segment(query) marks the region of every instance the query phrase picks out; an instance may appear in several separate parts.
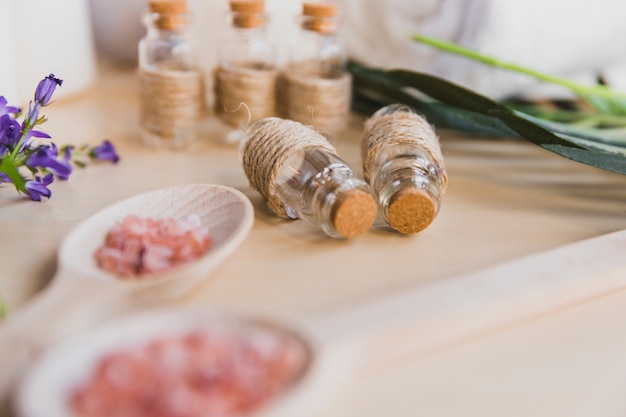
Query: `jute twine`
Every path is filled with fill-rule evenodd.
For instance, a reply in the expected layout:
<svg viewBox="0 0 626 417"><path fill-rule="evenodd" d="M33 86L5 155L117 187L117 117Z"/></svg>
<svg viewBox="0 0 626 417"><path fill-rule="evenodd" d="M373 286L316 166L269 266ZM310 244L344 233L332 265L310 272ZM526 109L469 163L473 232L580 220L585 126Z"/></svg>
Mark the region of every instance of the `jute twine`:
<svg viewBox="0 0 626 417"><path fill-rule="evenodd" d="M276 81L278 72L272 68L255 68L239 66L228 69L220 66L214 72L215 111L221 119L232 126L241 127L249 121L255 121L276 115ZM242 103L246 105L247 109L243 108Z"/></svg>
<svg viewBox="0 0 626 417"><path fill-rule="evenodd" d="M287 71L282 74L279 96L280 104L286 118L298 121L302 123L314 125L317 130L325 132L337 132L346 128L349 120L352 90L352 76L348 73L343 73L335 78L310 77L297 75L291 71Z"/></svg>
<svg viewBox="0 0 626 417"><path fill-rule="evenodd" d="M419 146L432 157L442 182L442 189L446 189L448 180L440 145L439 140L434 130L423 117L411 112L398 111L394 113L382 115L368 119L365 124L365 128L362 136L361 149L364 178L369 184L370 180L370 170L378 152L387 146L398 144L411 144Z"/></svg>
<svg viewBox="0 0 626 417"><path fill-rule="evenodd" d="M266 200L270 210L281 217L288 218L286 210L276 190L276 181L279 169L286 160L297 152L312 148L321 148L335 154L335 148L328 142L326 138L314 130L295 121L282 119L273 117L261 120L252 125L247 131L248 137L241 149L243 169L252 187L256 189Z"/></svg>
<svg viewBox="0 0 626 417"><path fill-rule="evenodd" d="M201 117L203 112L203 80L201 70L185 71L165 70L156 72L139 70L140 121L141 126L166 140L173 140L176 128L193 126Z"/></svg>

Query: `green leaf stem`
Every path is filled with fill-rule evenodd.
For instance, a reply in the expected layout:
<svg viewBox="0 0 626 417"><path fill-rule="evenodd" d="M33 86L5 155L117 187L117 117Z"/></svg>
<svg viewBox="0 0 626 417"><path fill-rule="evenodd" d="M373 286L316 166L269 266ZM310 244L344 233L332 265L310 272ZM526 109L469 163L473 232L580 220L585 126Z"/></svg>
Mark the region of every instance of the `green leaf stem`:
<svg viewBox="0 0 626 417"><path fill-rule="evenodd" d="M512 63L500 60L490 56L485 55L459 45L419 34L414 34L411 39L439 49L448 52L463 56L490 66L509 70L530 76L542 81L563 86L570 90L583 100L600 112L608 114L612 114L626 116L626 95L618 93L603 85L596 85L588 86L579 84L567 79L551 75L529 68Z"/></svg>

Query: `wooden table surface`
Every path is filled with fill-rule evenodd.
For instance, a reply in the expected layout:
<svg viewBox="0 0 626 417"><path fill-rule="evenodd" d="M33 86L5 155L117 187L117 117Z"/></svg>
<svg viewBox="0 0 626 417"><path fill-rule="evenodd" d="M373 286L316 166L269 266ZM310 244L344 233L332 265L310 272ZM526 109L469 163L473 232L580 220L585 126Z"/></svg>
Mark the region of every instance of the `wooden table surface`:
<svg viewBox="0 0 626 417"><path fill-rule="evenodd" d="M255 224L244 244L184 303L288 316L314 314L453 279L462 274L587 238L626 229L626 177L571 162L525 142L462 136L458 132L439 131L450 181L438 219L420 235L400 236L380 223L366 234L350 241L331 240L304 222L279 220L268 211L258 193L249 187L239 162L236 146L222 141L228 130L211 116L204 120L198 141L181 150L157 150L143 146L138 137L135 71L115 69L102 65L97 85L80 96L59 100L43 110L50 120L42 127L59 144L96 143L107 137L113 141L122 157L119 165L102 164L76 170L68 182L54 182L52 199L38 204L17 196L11 187L0 188L0 254L0 295L9 309L9 318L54 276L56 251L66 233L87 216L112 203L141 192L169 185L203 182L227 185L243 191L255 205ZM615 291L568 308L518 323L379 372L342 389L324 408L319 417L438 416L620 416L626 414L626 324L626 291ZM350 129L331 138L341 156L361 173L358 141L363 118L354 114Z"/></svg>

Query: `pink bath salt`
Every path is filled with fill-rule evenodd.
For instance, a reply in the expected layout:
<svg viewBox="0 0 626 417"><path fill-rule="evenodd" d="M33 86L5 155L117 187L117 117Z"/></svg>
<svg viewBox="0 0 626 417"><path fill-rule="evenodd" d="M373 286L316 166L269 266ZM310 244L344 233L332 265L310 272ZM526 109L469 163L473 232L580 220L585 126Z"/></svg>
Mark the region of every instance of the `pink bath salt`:
<svg viewBox="0 0 626 417"><path fill-rule="evenodd" d="M306 351L301 344L292 339L285 339L272 335L214 335L197 331L177 336L161 338L135 348L110 353L98 362L90 378L72 393L70 400L71 408L81 417L221 417L238 415L256 410L272 398L284 391L304 370L306 362Z"/></svg>
<svg viewBox="0 0 626 417"><path fill-rule="evenodd" d="M113 227L108 233L102 246L94 254L97 263L100 268L121 277L138 277L152 273L165 271L182 263L189 262L199 258L205 254L211 246L212 242L207 229L201 226L198 216L191 216L183 221L172 218L145 218L132 215L127 217Z"/></svg>

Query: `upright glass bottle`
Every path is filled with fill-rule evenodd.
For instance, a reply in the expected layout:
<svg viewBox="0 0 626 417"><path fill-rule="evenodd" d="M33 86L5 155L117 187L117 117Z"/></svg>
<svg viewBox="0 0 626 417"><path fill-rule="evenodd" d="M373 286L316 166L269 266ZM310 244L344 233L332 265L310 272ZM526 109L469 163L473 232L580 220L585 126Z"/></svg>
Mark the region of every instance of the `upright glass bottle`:
<svg viewBox="0 0 626 417"><path fill-rule="evenodd" d="M395 230L406 234L419 232L428 227L438 214L442 197L447 187L447 176L438 138L430 125L421 117L405 106L396 104L379 109L367 122L362 139L362 152L364 176L369 183L376 198L384 220Z"/></svg>
<svg viewBox="0 0 626 417"><path fill-rule="evenodd" d="M189 31L191 17L188 11L186 0L149 0L147 9L142 19L147 31L145 36L138 45L140 92L140 121L142 136L145 143L153 146L176 147L183 146L195 139L198 122L202 116L204 106L203 75L197 63L196 50Z"/></svg>
<svg viewBox="0 0 626 417"><path fill-rule="evenodd" d="M220 39L217 47L218 63L215 73L215 112L223 121L236 129L229 136L228 141L238 141L247 124L264 118L276 115L276 86L277 70L275 64L275 51L266 31L267 18L263 0L230 0L229 28L224 37Z"/></svg>
<svg viewBox="0 0 626 417"><path fill-rule="evenodd" d="M345 71L347 57L343 47L337 42L336 33L338 26L338 5L334 3L305 3L303 5L299 34L291 50L281 83L281 109L287 118L315 126L318 130L332 133L344 129L348 123L351 101L351 75Z"/></svg>

